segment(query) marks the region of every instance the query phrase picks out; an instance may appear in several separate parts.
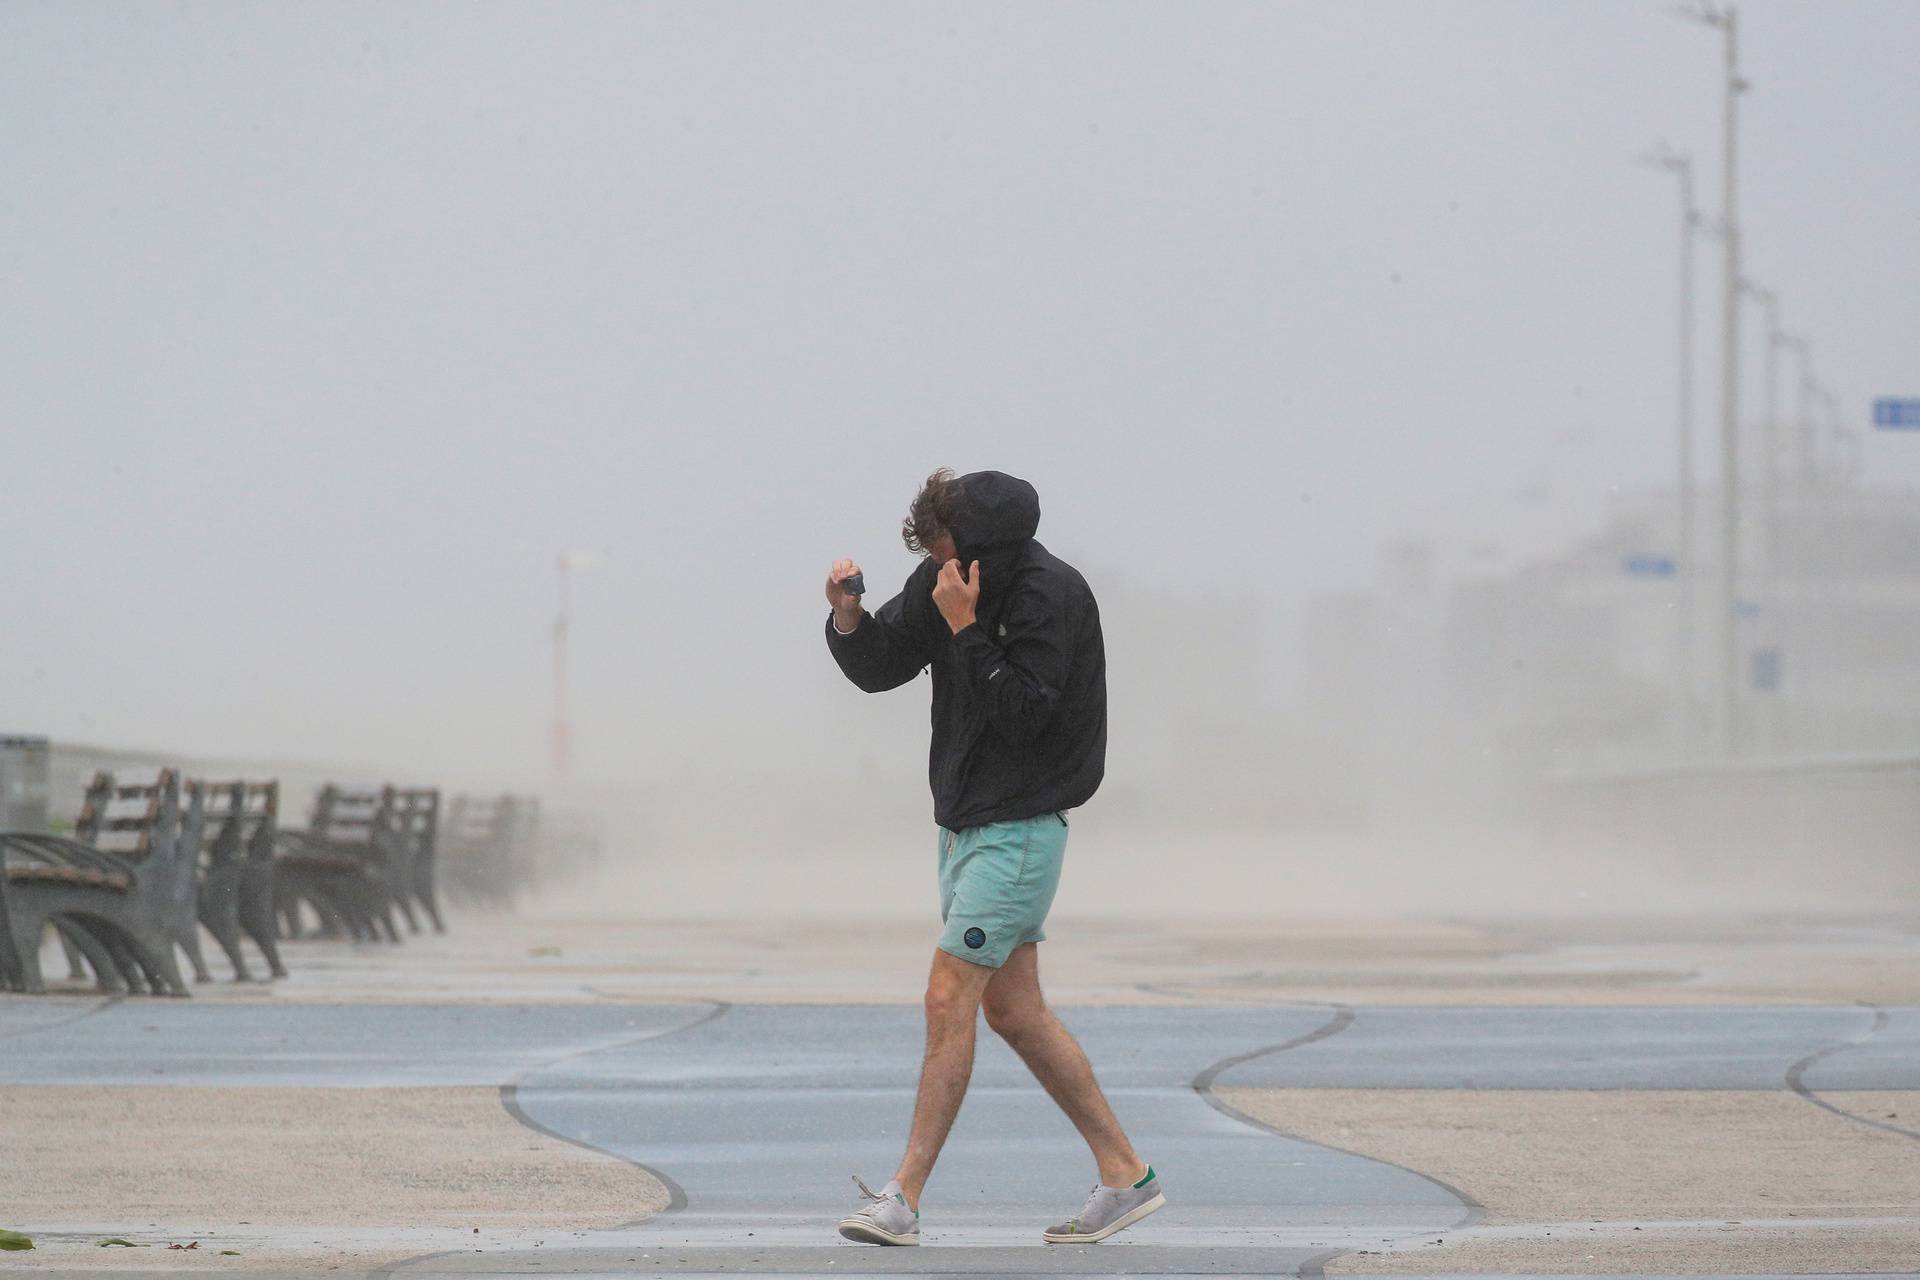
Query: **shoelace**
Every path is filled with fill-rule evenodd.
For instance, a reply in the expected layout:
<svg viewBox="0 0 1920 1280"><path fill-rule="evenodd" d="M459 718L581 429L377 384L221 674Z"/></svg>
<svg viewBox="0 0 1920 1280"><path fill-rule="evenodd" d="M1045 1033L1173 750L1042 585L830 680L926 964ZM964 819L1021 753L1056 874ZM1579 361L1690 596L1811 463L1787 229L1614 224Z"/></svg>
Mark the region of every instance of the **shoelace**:
<svg viewBox="0 0 1920 1280"><path fill-rule="evenodd" d="M1089 1198L1078 1215L1068 1221L1069 1228L1077 1228L1079 1223L1088 1219L1101 1190L1101 1184L1097 1183L1090 1189Z"/></svg>
<svg viewBox="0 0 1920 1280"><path fill-rule="evenodd" d="M875 1203L866 1207L870 1210L893 1199L887 1194L872 1191L856 1173L852 1178L862 1195Z"/></svg>

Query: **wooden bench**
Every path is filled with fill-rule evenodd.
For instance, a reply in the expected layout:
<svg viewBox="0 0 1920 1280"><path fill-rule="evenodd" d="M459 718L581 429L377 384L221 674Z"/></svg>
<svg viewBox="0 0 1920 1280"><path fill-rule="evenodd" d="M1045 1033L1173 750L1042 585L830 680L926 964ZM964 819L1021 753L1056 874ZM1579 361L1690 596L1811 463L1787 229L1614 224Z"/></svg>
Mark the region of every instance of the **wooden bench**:
<svg viewBox="0 0 1920 1280"><path fill-rule="evenodd" d="M350 934L357 939L399 941L396 913L417 933L420 927L412 905L419 901L437 929L444 930L433 887L440 793L432 788L328 786L316 796L311 823L305 831L281 829L275 845L276 906L287 937L303 936L305 910L318 917L322 936Z"/></svg>
<svg viewBox="0 0 1920 1280"><path fill-rule="evenodd" d="M124 784L101 772L89 787L75 839L34 832L0 832L0 882L4 882L5 945L10 954L2 961L9 986L36 993L46 990L38 957L42 938L49 925L86 956L103 988L188 996L173 950L179 941L183 902L190 916L194 883L192 862L181 855L185 829L177 773L163 769L150 781Z"/></svg>
<svg viewBox="0 0 1920 1280"><path fill-rule="evenodd" d="M275 978L287 976L278 951L274 903L274 852L279 796L278 780L258 781L189 781L189 791L198 790L204 799L204 814L199 843L198 919L226 952L238 982L252 979L241 945L242 934L254 941ZM206 981L203 965L198 978Z"/></svg>
<svg viewBox="0 0 1920 1280"><path fill-rule="evenodd" d="M437 788L390 788L386 789L395 827L405 845L408 869L407 892L401 903L402 912L411 928L418 931L407 897L419 904L431 922L435 932L445 933L445 926L437 902L436 885L440 807L440 794Z"/></svg>
<svg viewBox="0 0 1920 1280"><path fill-rule="evenodd" d="M405 853L397 848L382 806L382 789L327 785L316 795L307 829L280 828L275 839L275 904L283 936L298 939L306 935L305 911L317 918L320 937L352 936L355 940L400 939L392 916L395 896L401 884L399 864Z"/></svg>
<svg viewBox="0 0 1920 1280"><path fill-rule="evenodd" d="M252 980L240 943L241 928L254 938L275 977L285 977L273 928L271 901L272 869L271 846L278 794L278 782L188 780L183 782L178 856L191 881L169 905L168 923L177 945L185 952L196 982L211 981L198 934L200 925L208 929L226 952L238 982ZM97 847L112 834L99 831L102 810L98 804L87 805L77 824L77 834ZM80 949L68 938L68 955L76 977L82 974ZM93 792L117 787L113 776L104 772L96 776ZM119 778L118 789L150 787L152 780Z"/></svg>

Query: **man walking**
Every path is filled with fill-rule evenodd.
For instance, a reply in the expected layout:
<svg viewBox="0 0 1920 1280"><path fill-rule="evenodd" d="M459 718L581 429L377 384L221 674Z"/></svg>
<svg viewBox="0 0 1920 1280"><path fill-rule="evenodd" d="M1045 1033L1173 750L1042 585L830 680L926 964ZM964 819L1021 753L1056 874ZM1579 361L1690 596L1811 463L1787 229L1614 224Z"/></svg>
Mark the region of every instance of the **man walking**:
<svg viewBox="0 0 1920 1280"><path fill-rule="evenodd" d="M827 646L846 677L867 693L894 689L931 666L933 709L929 770L938 832L938 867L944 925L925 993L927 1044L907 1149L892 1181L877 1193L856 1177L866 1204L838 1225L848 1240L887 1245L919 1244L919 1198L965 1095L972 1067L977 1012L1017 1053L1089 1144L1100 1178L1080 1214L1042 1233L1048 1243L1094 1243L1138 1221L1165 1204L1160 1180L1137 1156L1097 1083L1085 1054L1042 999L1036 951L1059 878L1068 831L1067 811L1091 798L1103 777L1106 728L1104 653L1097 605L1083 577L1037 542L1038 493L1025 481L992 470L957 477L943 469L930 476L912 503L901 533L909 550L925 557L900 593L871 615L847 584L862 572L849 558L834 563L827 582Z"/></svg>

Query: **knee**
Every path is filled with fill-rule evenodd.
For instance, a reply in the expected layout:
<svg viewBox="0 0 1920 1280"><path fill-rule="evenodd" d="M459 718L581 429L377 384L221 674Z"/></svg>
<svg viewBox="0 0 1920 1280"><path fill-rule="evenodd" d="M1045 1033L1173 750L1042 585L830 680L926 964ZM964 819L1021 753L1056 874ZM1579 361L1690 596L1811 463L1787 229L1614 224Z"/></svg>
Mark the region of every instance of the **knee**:
<svg viewBox="0 0 1920 1280"><path fill-rule="evenodd" d="M985 1018L990 1029L1011 1045L1016 1045L1029 1040L1043 1027L1048 1014L1044 1004L1032 1000L990 1001L984 1004Z"/></svg>
<svg viewBox="0 0 1920 1280"><path fill-rule="evenodd" d="M936 979L929 983L924 1000L925 1013L929 1027L934 1029L948 1027L962 1021L971 1023L974 1011L968 996L955 984Z"/></svg>

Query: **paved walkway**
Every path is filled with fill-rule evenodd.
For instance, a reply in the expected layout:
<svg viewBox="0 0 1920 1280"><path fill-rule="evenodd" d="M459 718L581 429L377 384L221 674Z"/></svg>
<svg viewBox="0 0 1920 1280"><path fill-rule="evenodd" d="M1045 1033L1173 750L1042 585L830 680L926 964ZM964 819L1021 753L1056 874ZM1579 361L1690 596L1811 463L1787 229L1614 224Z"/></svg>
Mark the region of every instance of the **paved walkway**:
<svg viewBox="0 0 1920 1280"><path fill-rule="evenodd" d="M674 1192L668 1213L561 1248L416 1258L403 1269L477 1274L524 1270L846 1273L984 1272L1151 1273L1311 1272L1333 1255L1468 1225L1480 1212L1465 1196L1419 1172L1275 1133L1219 1102L1212 1087L1424 1089L1793 1089L1818 1106L1822 1090L1920 1090L1920 1009L1845 1007L1682 1009L1584 1008L1088 1008L1064 1010L1141 1150L1166 1176L1170 1207L1116 1240L1094 1248L1040 1247L1039 1227L1073 1212L1094 1174L1078 1138L1003 1044L983 1033L972 1091L925 1200L927 1249L879 1250L836 1242L830 1224L854 1202L850 1173L883 1182L898 1155L910 1111L921 1029L917 1008L695 1004L287 1006L53 999L0 1002L0 1084L392 1087L497 1084L507 1109L530 1126L648 1167Z"/></svg>

